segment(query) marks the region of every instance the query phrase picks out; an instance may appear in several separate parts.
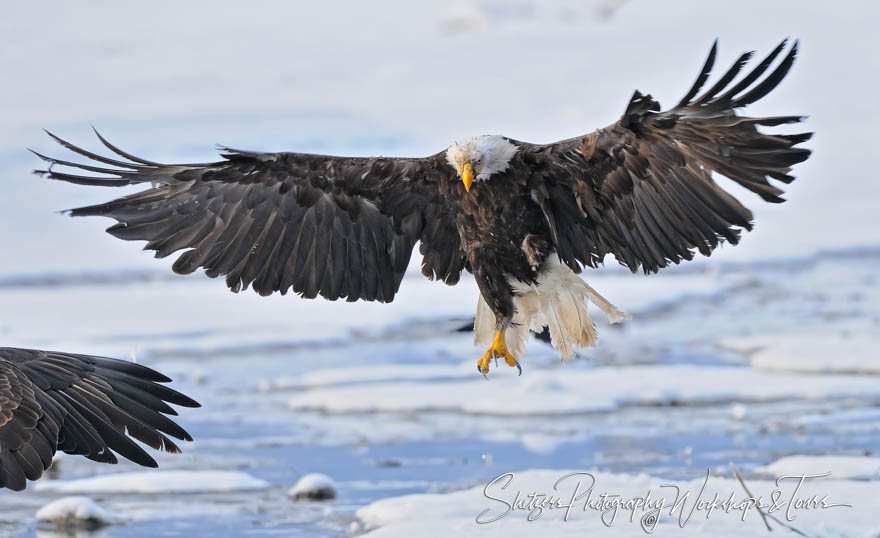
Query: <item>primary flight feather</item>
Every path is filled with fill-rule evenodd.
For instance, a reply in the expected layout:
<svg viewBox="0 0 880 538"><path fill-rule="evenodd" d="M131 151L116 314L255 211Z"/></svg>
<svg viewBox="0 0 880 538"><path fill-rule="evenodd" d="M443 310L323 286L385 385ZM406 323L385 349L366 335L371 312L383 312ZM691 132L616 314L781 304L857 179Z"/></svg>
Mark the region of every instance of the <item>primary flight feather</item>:
<svg viewBox="0 0 880 538"><path fill-rule="evenodd" d="M116 453L142 466L156 467L157 463L134 439L154 448L176 453L181 450L167 436L191 442L190 434L166 416L178 414L168 403L189 407L200 407L194 400L162 384L172 381L160 373L139 364L115 359L71 353L0 347L0 488L23 490L28 480L37 480L51 464L56 451L83 456L96 462L117 463Z"/></svg>
<svg viewBox="0 0 880 538"><path fill-rule="evenodd" d="M189 274L201 266L210 277L223 275L233 292L252 287L260 294L295 292L306 298L391 301L397 292L415 244L419 241L423 275L455 285L464 269L473 274L480 290L474 341L491 345L477 365L485 377L491 358L502 358L513 367L530 328L550 327L551 340L564 358L595 342L596 333L586 308L589 301L600 307L613 322L627 317L577 276L584 267L597 267L609 253L631 270L649 273L701 253L708 256L723 240L736 245L741 229L752 229L752 213L714 182L712 173L729 178L770 203L782 202L782 190L768 180L791 183L791 167L807 158L811 151L797 147L812 134L764 134L757 129L802 121L802 116L746 117L735 112L772 91L787 74L797 56L797 42L783 55L785 40L740 80L734 82L752 54L743 54L715 84L700 94L716 59L716 43L693 86L675 107L664 112L652 97L635 91L620 121L588 134L550 144L532 144L498 136L478 136L459 141L440 153L424 158L352 158L287 152L263 153L224 148L219 163L169 165L140 159L99 138L119 159L91 153L52 135L60 144L96 163L83 164L41 156L52 165L36 172L57 180L95 186L152 185L148 189L107 203L71 210L73 216L107 216L119 221L107 231L124 240L141 240L161 258L182 250L172 269ZM62 171L62 166L102 175Z"/></svg>

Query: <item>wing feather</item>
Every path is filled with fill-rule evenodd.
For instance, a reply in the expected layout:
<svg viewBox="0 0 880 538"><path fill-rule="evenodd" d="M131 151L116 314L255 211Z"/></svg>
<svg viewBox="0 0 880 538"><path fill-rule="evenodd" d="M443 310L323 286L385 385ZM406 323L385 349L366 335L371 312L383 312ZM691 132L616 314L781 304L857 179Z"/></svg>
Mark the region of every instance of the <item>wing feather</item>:
<svg viewBox="0 0 880 538"><path fill-rule="evenodd" d="M189 433L164 415L177 413L166 402L189 407L199 407L197 402L161 384L171 381L167 377L144 366L108 358L16 348L0 348L0 486L16 490L24 489L28 480L37 480L50 465L56 450L81 455L98 462L117 463L116 453L143 466L156 467L156 462L132 439L136 439L154 448L179 453L179 448L165 435L184 440L193 440Z"/></svg>
<svg viewBox="0 0 880 538"><path fill-rule="evenodd" d="M693 97L695 97L708 79L714 66L715 58L716 60L718 40L716 39L711 48L708 56L697 78L692 86L676 107L682 107L688 104Z"/></svg>
<svg viewBox="0 0 880 538"><path fill-rule="evenodd" d="M422 241L423 273L454 284L465 263L450 263L450 259L463 260L464 253L454 220L457 206L441 195L441 184L452 179L453 170L445 164L443 153L421 159L351 158L293 153L262 153L221 148L224 160L216 163L164 165L136 157L113 145L95 131L102 144L126 161L105 157L80 148L52 134L52 138L70 151L113 169L37 155L51 166L36 172L50 178L89 186L118 186L151 183L152 188L110 202L71 210L73 216L108 216L118 221L107 232L123 240L147 240L145 249L153 250L159 258L183 251L173 265L173 270L186 275L201 267L209 277L225 276L228 287L235 292L252 286L261 295L292 290L303 296L391 301L398 290L415 242ZM69 173L68 169L97 173L105 177Z"/></svg>
<svg viewBox="0 0 880 538"><path fill-rule="evenodd" d="M713 180L712 173L725 176L772 203L782 202L783 190L768 181L772 178L785 183L793 182L792 167L808 158L811 151L795 146L810 139L811 133L774 135L760 132L758 126L771 127L803 121L802 115L752 118L734 112L771 92L791 69L799 49L796 41L776 67L760 81L787 44L785 40L738 82L734 82L753 55L743 53L716 83L699 96L717 57L714 45L695 83L676 107L663 113L654 98L636 91L620 121L594 133L548 145L524 145L525 150L537 164L533 192L548 194L536 197L553 232L557 250L564 262L576 270L599 263L609 253L633 271L654 272L672 263L692 259L695 250L708 256L723 240L736 245L742 230L752 230L752 213Z"/></svg>

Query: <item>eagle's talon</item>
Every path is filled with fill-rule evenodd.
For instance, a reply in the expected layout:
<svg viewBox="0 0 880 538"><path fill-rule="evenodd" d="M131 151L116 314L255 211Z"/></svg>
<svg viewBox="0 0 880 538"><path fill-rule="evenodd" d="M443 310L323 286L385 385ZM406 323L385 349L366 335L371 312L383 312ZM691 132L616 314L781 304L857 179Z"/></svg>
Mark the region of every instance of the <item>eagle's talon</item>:
<svg viewBox="0 0 880 538"><path fill-rule="evenodd" d="M477 362L478 371L482 374L484 378L488 379L487 375L490 363L493 358L497 368L499 358L503 358L508 365L518 369L518 375L522 375L522 369L519 362L507 349L504 339L503 332L498 331L496 335L495 339L490 347Z"/></svg>
<svg viewBox="0 0 880 538"><path fill-rule="evenodd" d="M514 359L512 365L508 360L508 364L513 367L514 365L518 370L518 376L522 376L522 368L518 360Z"/></svg>
<svg viewBox="0 0 880 538"><path fill-rule="evenodd" d="M488 380L487 374L489 370L490 358L489 352L487 351L482 358L477 361L477 366L478 372L482 375L484 379Z"/></svg>

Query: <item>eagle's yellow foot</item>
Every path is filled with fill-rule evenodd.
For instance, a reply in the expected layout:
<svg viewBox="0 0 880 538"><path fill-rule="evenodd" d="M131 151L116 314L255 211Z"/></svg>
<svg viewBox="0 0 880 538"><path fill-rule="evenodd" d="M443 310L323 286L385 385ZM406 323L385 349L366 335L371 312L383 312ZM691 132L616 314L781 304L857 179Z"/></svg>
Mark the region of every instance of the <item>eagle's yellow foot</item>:
<svg viewBox="0 0 880 538"><path fill-rule="evenodd" d="M517 367L520 376L522 373L522 369L518 361L507 349L502 331L497 331L495 338L491 346L477 362L478 370L486 380L488 379L487 374L489 370L489 366L490 360L494 358L497 366L497 358L504 358L505 362L511 367Z"/></svg>

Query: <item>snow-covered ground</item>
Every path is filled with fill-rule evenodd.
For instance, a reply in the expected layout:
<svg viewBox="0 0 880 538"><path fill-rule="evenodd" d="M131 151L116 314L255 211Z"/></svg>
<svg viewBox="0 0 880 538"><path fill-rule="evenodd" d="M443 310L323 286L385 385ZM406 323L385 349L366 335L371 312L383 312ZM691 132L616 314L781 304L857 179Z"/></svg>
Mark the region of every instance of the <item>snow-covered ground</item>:
<svg viewBox="0 0 880 538"><path fill-rule="evenodd" d="M530 523L521 509L492 524L476 524L481 510L505 508L482 494L489 480L515 472L514 490L548 492L566 471L592 472L599 490L631 498L671 482L696 493L709 470L708 492L746 497L727 464L736 463L751 493L769 495L779 474L832 473L803 490L853 507L801 511L791 525L811 536L876 536L880 486L876 451L880 443L880 236L874 223L880 188L872 162L872 128L879 118L880 45L874 28L880 8L866 2L739 1L734 7L703 2L597 1L319 2L155 2L138 6L95 0L75 5L55 0L5 5L0 27L4 99L0 99L0 249L0 344L132 357L168 374L204 407L182 411L179 420L195 437L181 455L159 455L160 471L100 465L75 457L63 457L42 481L21 494L0 490L0 536L89 533L37 523L37 510L68 495L87 494L115 522L99 536L330 535L408 536L577 534L644 535L638 521L622 516L608 529L595 511L579 511L566 523L557 509ZM748 48L766 52L784 36L801 37L802 53L788 80L752 109L755 114L808 114L814 154L798 171L784 205L768 205L724 182L755 213L757 226L738 246L649 278L611 266L584 274L591 285L634 318L616 327L597 315L600 346L565 363L539 339L530 343L522 377L502 364L484 381L477 375L469 324L476 302L476 288L468 277L453 288L409 274L393 304L338 303L227 293L221 281L171 275L170 260L157 260L103 233L108 221L66 218L54 212L124 193L51 183L28 174L39 162L23 148L61 153L41 132L42 126L96 150L89 122L121 146L149 158L176 162L212 160L214 142L245 148L398 155L432 154L462 136L495 132L534 142L566 138L615 121L636 86L670 106L691 83L714 37L720 37L720 66ZM745 536L765 528L754 509L746 514L698 514L681 529L676 516L661 516L657 535ZM292 502L287 492L309 473L323 473L335 482L335 500ZM85 501L67 501L46 512L93 508Z"/></svg>

